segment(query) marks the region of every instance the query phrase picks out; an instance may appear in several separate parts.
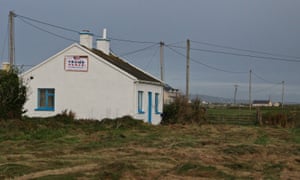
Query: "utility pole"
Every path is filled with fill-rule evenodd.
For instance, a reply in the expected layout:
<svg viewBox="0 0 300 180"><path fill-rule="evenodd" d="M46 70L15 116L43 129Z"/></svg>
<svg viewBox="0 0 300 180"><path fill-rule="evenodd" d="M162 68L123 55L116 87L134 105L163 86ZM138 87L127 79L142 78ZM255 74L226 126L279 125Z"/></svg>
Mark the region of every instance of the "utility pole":
<svg viewBox="0 0 300 180"><path fill-rule="evenodd" d="M234 105L236 105L236 98L238 85L234 85L235 89L234 94Z"/></svg>
<svg viewBox="0 0 300 180"><path fill-rule="evenodd" d="M250 72L249 81L249 108L251 112L252 105L251 92L251 85L252 81L251 83L252 79L252 71L250 68L249 74Z"/></svg>
<svg viewBox="0 0 300 180"><path fill-rule="evenodd" d="M164 81L164 42L161 41L160 44L160 69L161 81Z"/></svg>
<svg viewBox="0 0 300 180"><path fill-rule="evenodd" d="M186 57L186 96L188 99L189 101L189 82L190 76L189 78L190 74L190 41L191 40L187 39L187 45L186 54L187 52Z"/></svg>
<svg viewBox="0 0 300 180"><path fill-rule="evenodd" d="M12 11L10 11L9 14L9 55L10 67L12 67L14 65L15 61L15 53L14 36L14 21L15 13Z"/></svg>
<svg viewBox="0 0 300 180"><path fill-rule="evenodd" d="M284 85L285 81L282 81L282 110L284 106Z"/></svg>

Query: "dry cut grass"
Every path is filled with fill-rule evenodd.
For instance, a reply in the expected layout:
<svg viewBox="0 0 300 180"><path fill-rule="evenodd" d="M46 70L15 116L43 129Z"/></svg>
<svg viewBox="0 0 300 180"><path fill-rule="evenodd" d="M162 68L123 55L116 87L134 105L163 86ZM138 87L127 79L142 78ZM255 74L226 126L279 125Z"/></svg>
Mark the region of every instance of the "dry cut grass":
<svg viewBox="0 0 300 180"><path fill-rule="evenodd" d="M225 125L187 125L151 126L134 120L113 122L109 120L105 122L81 121L64 121L52 119L46 120L0 121L0 179L68 179L300 179L300 129L290 129L247 126Z"/></svg>

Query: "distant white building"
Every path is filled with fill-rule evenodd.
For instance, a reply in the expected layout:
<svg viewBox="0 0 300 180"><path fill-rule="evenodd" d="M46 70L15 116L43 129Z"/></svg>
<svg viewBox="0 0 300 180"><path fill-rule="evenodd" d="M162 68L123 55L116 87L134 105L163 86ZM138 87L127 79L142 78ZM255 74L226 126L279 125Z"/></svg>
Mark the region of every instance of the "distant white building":
<svg viewBox="0 0 300 180"><path fill-rule="evenodd" d="M46 117L55 115L65 110L70 110L76 113L76 119L95 119L100 120L104 118L114 118L129 115L135 118L140 119L153 124L159 124L161 120L161 114L163 110L163 83L158 79L110 53L110 42L106 37L106 30L103 30L103 39L97 39L97 47L93 49L93 35L87 31L80 33L80 44L76 43L73 44L34 67L23 73L21 76L28 86L28 94L27 101L24 106L27 111L25 115L32 117Z"/></svg>
<svg viewBox="0 0 300 180"><path fill-rule="evenodd" d="M274 108L275 107L277 107L281 106L281 103L280 102L277 102L273 103Z"/></svg>
<svg viewBox="0 0 300 180"><path fill-rule="evenodd" d="M180 93L178 89L175 89L170 86L167 84L165 84L164 87L164 104L169 104L174 102L176 98L178 98L180 95Z"/></svg>
<svg viewBox="0 0 300 180"><path fill-rule="evenodd" d="M255 100L252 102L252 106L255 107L271 107L272 106L272 102L269 100Z"/></svg>

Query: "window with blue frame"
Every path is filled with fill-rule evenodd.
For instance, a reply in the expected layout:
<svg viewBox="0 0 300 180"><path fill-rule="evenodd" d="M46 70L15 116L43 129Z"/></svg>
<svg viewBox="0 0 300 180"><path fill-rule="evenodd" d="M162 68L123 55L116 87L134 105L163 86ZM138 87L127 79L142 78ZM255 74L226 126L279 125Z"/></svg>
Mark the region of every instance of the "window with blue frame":
<svg viewBox="0 0 300 180"><path fill-rule="evenodd" d="M55 89L53 88L38 88L38 107L34 110L41 111L54 111L55 101Z"/></svg>
<svg viewBox="0 0 300 180"><path fill-rule="evenodd" d="M138 113L140 114L144 114L143 107L143 91L138 91Z"/></svg>
<svg viewBox="0 0 300 180"><path fill-rule="evenodd" d="M155 112L156 114L160 114L159 109L159 93L155 93Z"/></svg>

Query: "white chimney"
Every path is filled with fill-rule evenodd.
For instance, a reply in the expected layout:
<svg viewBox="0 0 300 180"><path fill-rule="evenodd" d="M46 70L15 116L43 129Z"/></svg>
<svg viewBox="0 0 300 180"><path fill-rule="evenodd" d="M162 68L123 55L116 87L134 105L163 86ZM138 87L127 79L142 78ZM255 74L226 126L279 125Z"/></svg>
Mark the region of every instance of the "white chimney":
<svg viewBox="0 0 300 180"><path fill-rule="evenodd" d="M107 39L107 31L108 30L104 29L103 30L102 38L101 39L97 39L96 41L97 47L97 49L103 52L108 55L109 55L110 51L110 40Z"/></svg>
<svg viewBox="0 0 300 180"><path fill-rule="evenodd" d="M93 47L93 34L87 30L82 30L84 31L80 32L80 44L88 48L92 49Z"/></svg>

